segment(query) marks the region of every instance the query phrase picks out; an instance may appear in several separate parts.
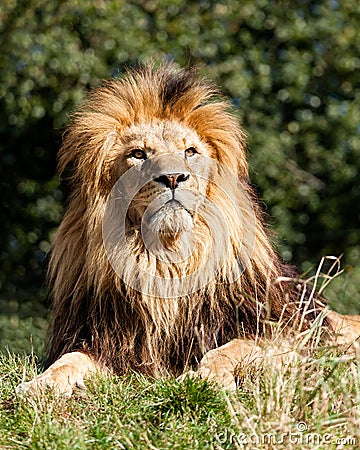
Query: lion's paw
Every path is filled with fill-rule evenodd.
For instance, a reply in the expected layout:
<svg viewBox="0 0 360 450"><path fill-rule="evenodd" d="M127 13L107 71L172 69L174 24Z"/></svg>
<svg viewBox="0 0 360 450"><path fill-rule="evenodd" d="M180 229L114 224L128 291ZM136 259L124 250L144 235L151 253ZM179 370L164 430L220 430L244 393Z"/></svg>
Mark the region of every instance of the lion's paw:
<svg viewBox="0 0 360 450"><path fill-rule="evenodd" d="M71 396L75 388L81 389L85 389L84 381L82 377L77 377L73 375L67 370L61 371L59 367L56 372L52 371L49 374L47 371L43 374L36 377L32 380L28 382L23 382L18 385L16 389L16 393L21 396L31 396L48 391L58 395L69 397Z"/></svg>
<svg viewBox="0 0 360 450"><path fill-rule="evenodd" d="M258 363L261 360L263 353L262 349L255 344L255 342L243 339L235 339L222 346L211 350L206 353L200 362L197 373L199 377L213 381L230 390L235 390L237 386L237 381L242 368L248 367Z"/></svg>
<svg viewBox="0 0 360 450"><path fill-rule="evenodd" d="M219 370L211 366L201 366L195 374L198 377L202 379L217 383L224 388L228 390L235 390L236 388L235 376L233 371L223 370Z"/></svg>
<svg viewBox="0 0 360 450"><path fill-rule="evenodd" d="M84 381L84 377L97 370L97 366L88 355L80 352L74 352L65 354L53 364L42 374L36 377L32 381L26 382L22 382L16 389L17 394L27 396L33 395L50 389L53 393L65 396L71 396L75 388L85 389Z"/></svg>
<svg viewBox="0 0 360 450"><path fill-rule="evenodd" d="M229 390L236 390L236 385L234 372L236 364L235 361L233 361L225 354L219 349L214 349L205 354L200 363L197 370L196 375L199 378L208 380L212 382L216 382L223 387Z"/></svg>

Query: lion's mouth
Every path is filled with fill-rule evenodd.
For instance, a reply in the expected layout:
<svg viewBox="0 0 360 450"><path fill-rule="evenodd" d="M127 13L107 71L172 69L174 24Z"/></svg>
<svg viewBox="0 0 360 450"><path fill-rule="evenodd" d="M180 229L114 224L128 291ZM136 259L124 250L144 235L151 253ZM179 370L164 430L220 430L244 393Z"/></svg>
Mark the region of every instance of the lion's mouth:
<svg viewBox="0 0 360 450"><path fill-rule="evenodd" d="M173 197L170 201L169 199L161 209L166 207L167 210L173 211L184 210L192 217L194 213L188 209L186 207L182 202L174 198Z"/></svg>
<svg viewBox="0 0 360 450"><path fill-rule="evenodd" d="M173 198L174 199L169 200L153 214L151 216L149 220L149 225L153 232L163 234L176 235L184 231L189 231L193 229L193 212L189 211L181 202Z"/></svg>

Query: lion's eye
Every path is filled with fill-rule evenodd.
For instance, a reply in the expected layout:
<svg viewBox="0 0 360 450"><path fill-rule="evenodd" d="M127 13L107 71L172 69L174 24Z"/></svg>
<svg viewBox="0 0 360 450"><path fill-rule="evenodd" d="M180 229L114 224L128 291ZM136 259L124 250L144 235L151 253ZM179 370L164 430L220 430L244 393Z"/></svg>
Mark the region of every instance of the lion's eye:
<svg viewBox="0 0 360 450"><path fill-rule="evenodd" d="M198 153L196 149L194 147L190 147L185 150L185 156L189 157L193 156Z"/></svg>
<svg viewBox="0 0 360 450"><path fill-rule="evenodd" d="M130 156L135 158L138 159L147 159L147 155L146 155L145 151L144 151L140 149L134 149L130 154Z"/></svg>

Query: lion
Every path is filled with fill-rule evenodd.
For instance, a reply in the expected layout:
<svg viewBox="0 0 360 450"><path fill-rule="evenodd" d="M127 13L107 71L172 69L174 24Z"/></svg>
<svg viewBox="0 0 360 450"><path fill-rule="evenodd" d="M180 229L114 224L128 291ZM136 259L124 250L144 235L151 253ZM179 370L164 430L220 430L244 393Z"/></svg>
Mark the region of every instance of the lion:
<svg viewBox="0 0 360 450"><path fill-rule="evenodd" d="M52 301L52 317L49 333L46 371L31 381L20 385L22 393L49 386L61 393L70 395L75 387L83 387L85 379L92 373L126 374L133 371L152 377L179 376L187 371L216 381L225 386L234 386L235 367L245 361L255 361L264 353L259 340L272 338L273 324L281 323L283 330L304 332L320 321L325 334L331 338L341 334L345 342L354 341L360 333L359 317L342 316L328 309L325 301L308 286L298 281L298 274L292 266L283 262L275 250L260 207L250 183L248 171L246 135L217 87L201 77L195 68L179 69L170 64L155 67L151 63L129 71L121 78L107 81L91 91L67 127L59 154L59 174L68 173L71 192L62 221L54 238L49 266L49 279Z"/></svg>

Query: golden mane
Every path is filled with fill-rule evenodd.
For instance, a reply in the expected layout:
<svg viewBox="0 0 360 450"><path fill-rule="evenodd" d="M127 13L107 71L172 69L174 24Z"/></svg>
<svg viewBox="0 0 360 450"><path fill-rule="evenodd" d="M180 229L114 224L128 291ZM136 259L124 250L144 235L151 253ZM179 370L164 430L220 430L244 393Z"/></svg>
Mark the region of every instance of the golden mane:
<svg viewBox="0 0 360 450"><path fill-rule="evenodd" d="M123 79L108 81L90 93L81 109L76 113L67 129L59 155L59 169L60 175L70 165L71 195L61 224L54 239L48 277L52 287L52 317L47 365L51 364L63 354L76 350L86 350L99 362L119 374L134 370L153 375L181 372L185 366L195 365L206 352L240 336L249 337L264 333L268 322L281 320L290 327L300 320L305 301L293 283L278 283L278 277L297 278L296 272L288 265L282 263L273 248L259 208L249 183L246 153L246 135L215 87L199 77L195 69L177 70L171 64L156 69L150 65L130 72ZM169 298L159 295L148 295L128 286L114 270L104 248L102 228L107 201L118 176L114 167L119 150L118 142L125 130L135 124L151 123L168 120L195 131L211 151L211 158L229 173L218 173L216 181L220 184L230 176L236 177L239 189L232 193L232 205L222 194L215 184L208 190L209 199L223 212L231 244L224 267L213 280L194 292ZM303 318L303 328L308 327L323 308L321 302L311 298L307 313ZM205 225L201 230L193 230L201 248L206 248L208 236ZM138 277L136 264L126 260L124 267L134 278ZM195 253L192 259L192 268L196 269L200 257ZM163 263L160 270L172 275L172 268ZM235 267L244 273L236 278L231 274ZM146 251L145 247L137 246L137 258Z"/></svg>

